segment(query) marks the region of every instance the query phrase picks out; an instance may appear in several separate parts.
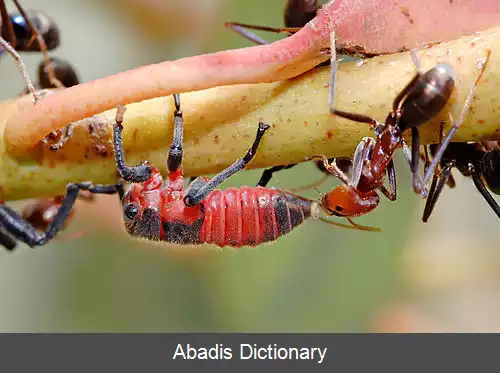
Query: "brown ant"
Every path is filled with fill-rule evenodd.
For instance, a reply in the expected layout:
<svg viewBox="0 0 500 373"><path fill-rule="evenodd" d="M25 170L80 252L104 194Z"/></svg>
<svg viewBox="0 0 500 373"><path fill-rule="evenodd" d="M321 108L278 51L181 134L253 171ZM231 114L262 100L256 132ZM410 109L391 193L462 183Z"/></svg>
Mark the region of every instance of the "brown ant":
<svg viewBox="0 0 500 373"><path fill-rule="evenodd" d="M414 191L426 196L425 186L433 174L453 136L462 122L474 96L476 87L485 69L491 52L489 50L482 64L478 76L470 90L458 119L453 123L452 127L438 149L422 180L420 180L418 173L420 139L418 127L436 116L446 105L454 88L455 76L454 68L447 64L438 64L423 74L420 70L420 64L413 49L412 58L417 68L417 74L393 101L393 109L387 117L385 123L380 123L367 116L335 110L335 114L341 117L373 126L378 134L377 139L365 138L359 144L353 157L352 171L349 177L342 172L333 161L331 164L325 156L315 156L321 158L327 171L338 177L345 184L335 188L323 197L323 208L332 215L344 217L352 217L366 214L375 208L379 202L378 189L391 200L396 200L396 178L393 157L395 150L401 146L408 149L402 134L411 128L412 138L411 156L405 151L413 176ZM390 189L386 188L382 183L386 172L389 178Z"/></svg>

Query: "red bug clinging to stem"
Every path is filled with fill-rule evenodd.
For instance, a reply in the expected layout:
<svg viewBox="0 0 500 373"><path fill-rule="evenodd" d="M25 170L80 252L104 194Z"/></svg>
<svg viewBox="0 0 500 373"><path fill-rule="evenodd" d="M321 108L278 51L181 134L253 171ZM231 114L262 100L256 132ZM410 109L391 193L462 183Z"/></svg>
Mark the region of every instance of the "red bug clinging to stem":
<svg viewBox="0 0 500 373"><path fill-rule="evenodd" d="M169 150L168 163L169 174L165 184L158 170L145 162L140 166L130 167L125 166L122 142L122 125L124 108L119 106L114 131L114 146L118 170L125 181L134 183L122 199L124 221L127 230L131 235L157 241L164 241L180 244L213 244L221 247L225 246L240 247L245 245L252 246L275 240L280 236L288 233L310 216L317 217L320 210L318 202L276 189L257 187L230 188L222 190L216 188L229 177L244 168L254 157L261 140L269 126L263 123L259 123L255 140L245 156L237 161L210 180L206 178L196 178L185 191L184 188L182 164L183 120L180 104L180 98L177 93L174 97L175 106L173 142ZM351 228L353 227L328 221L332 224ZM364 227L354 226L359 229L371 229Z"/></svg>
<svg viewBox="0 0 500 373"><path fill-rule="evenodd" d="M254 156L264 133L270 128L265 123L259 123L256 137L251 147L243 158L239 159L212 179L197 178L185 191L183 185L182 158L183 122L179 95L174 95L175 108L173 141L169 151L168 162L169 174L165 184L158 170L145 162L138 166L128 168L125 164L122 137L124 107L117 108L116 122L113 129L113 143L118 171L124 181L134 183L125 194L121 181L113 185L94 185L90 182L68 183L65 196L57 200L59 207L56 213L51 213L50 219L43 218L41 223L28 213L24 217L0 202L0 245L12 251L19 240L31 247L42 246L51 241L64 226L81 191L102 194L118 194L122 202L124 223L128 232L133 236L155 241L164 241L177 244L212 244L222 246L240 247L245 245L254 246L275 240L280 236L288 233L308 218L313 217L336 226L373 231L378 229L354 225L350 226L330 221L318 215L322 208L318 202L276 189L257 187L230 188L223 190L215 189L226 179L246 166ZM43 233L38 232L37 228L46 228Z"/></svg>

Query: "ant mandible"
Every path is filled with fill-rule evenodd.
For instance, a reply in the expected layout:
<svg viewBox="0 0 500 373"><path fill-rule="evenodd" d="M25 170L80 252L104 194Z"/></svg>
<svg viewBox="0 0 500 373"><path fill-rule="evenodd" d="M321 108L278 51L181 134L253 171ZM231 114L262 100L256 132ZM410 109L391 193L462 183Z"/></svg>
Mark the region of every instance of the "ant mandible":
<svg viewBox="0 0 500 373"><path fill-rule="evenodd" d="M395 151L398 147L403 146L413 177L414 191L426 196L427 192L425 187L433 173L452 137L462 122L474 96L475 90L486 67L491 52L489 50L481 65L479 73L466 99L459 117L453 125L435 155L422 180L420 180L418 173L420 140L418 127L437 115L446 105L454 88L455 76L454 68L447 64L439 64L421 74L419 60L412 49L411 54L417 69L417 74L409 84L398 94L393 103L393 108L383 124L367 116L335 110L335 114L341 117L373 126L378 134L376 141L372 138L363 138L354 154L351 174L349 178L336 166L335 161L330 164L325 156L314 156L321 158L327 171L338 177L344 184L335 188L323 197L323 208L332 215L346 217L360 216L373 210L379 204L378 189L393 202L396 198L396 178L393 157ZM411 129L412 137L411 156L403 136L404 132ZM382 183L386 172L388 176L390 189L386 188Z"/></svg>

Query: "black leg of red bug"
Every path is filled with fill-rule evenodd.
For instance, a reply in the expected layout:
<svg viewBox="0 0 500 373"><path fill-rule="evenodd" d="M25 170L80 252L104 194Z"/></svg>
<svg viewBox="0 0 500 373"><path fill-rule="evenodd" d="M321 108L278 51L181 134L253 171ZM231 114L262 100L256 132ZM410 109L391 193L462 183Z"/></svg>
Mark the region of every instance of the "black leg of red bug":
<svg viewBox="0 0 500 373"><path fill-rule="evenodd" d="M188 206L194 206L202 201L208 194L214 190L227 179L232 175L242 170L252 160L256 153L257 149L264 134L270 127L270 126L262 122L259 122L256 136L254 142L251 147L243 158L239 159L230 166L225 169L205 184L199 187L195 187L194 181L186 192L184 199L184 203Z"/></svg>
<svg viewBox="0 0 500 373"><path fill-rule="evenodd" d="M63 226L81 190L86 190L92 193L101 194L108 194L123 193L121 190L121 183L114 185L94 185L88 182L69 184L66 189L66 193L57 214L44 233L40 233L33 227L31 223L25 220L15 211L4 204L0 205L0 228L6 231L11 238L15 238L31 247L40 246L44 245L54 238L58 232ZM0 240L2 244L6 243L5 248L13 250L12 241L7 238L5 233Z"/></svg>
<svg viewBox="0 0 500 373"><path fill-rule="evenodd" d="M141 165L130 167L126 166L123 148L123 140L122 136L123 128L123 114L126 109L120 105L117 109L116 121L113 130L113 144L115 152L115 157L118 170L122 179L128 182L139 183L148 180L151 176L152 171L150 166L145 162Z"/></svg>
<svg viewBox="0 0 500 373"><path fill-rule="evenodd" d="M174 172L180 169L182 165L182 157L183 151L182 147L183 141L183 117L182 112L180 108L180 98L179 94L173 94L175 108L174 115L174 122L173 141L169 150L167 165L170 172Z"/></svg>

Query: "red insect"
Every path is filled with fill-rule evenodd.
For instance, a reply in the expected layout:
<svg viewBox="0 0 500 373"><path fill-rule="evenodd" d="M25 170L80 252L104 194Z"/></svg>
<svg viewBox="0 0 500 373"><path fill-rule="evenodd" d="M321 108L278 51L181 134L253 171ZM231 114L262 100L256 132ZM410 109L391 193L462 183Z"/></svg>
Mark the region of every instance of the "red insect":
<svg viewBox="0 0 500 373"><path fill-rule="evenodd" d="M125 166L122 143L123 119L124 107L118 107L116 122L114 129L114 144L117 166L123 180L135 183L125 194L122 200L124 221L127 230L131 235L157 241L164 241L180 244L213 244L221 247L225 246L240 247L245 245L254 246L275 240L280 236L288 233L309 217L319 218L320 206L318 202L276 189L257 187L230 188L222 190L215 189L226 179L246 166L255 155L261 139L269 128L267 124L259 123L255 140L245 156L237 161L210 180L206 178L197 178L184 190L182 163L183 122L179 95L174 95L175 106L173 142L169 151L168 162L169 174L165 184L158 170L147 163L134 167ZM350 228L354 227L332 222L327 223ZM354 225L358 229L374 230L375 229Z"/></svg>
<svg viewBox="0 0 500 373"><path fill-rule="evenodd" d="M414 191L426 196L427 192L425 187L432 176L454 134L462 122L474 96L475 89L486 67L490 52L488 51L477 78L468 95L459 118L455 122L437 151L422 181L418 174L418 169L420 140L418 127L437 115L446 105L454 87L455 74L453 68L445 63L437 65L425 73L421 73L416 55L412 52L413 61L417 67L417 74L395 99L392 110L383 124L367 116L334 110L336 115L355 121L369 124L375 128L378 133L376 141L372 138L364 138L358 146L354 154L351 174L349 178L336 166L335 161L330 164L325 156L320 156L327 170L338 177L344 184L334 189L324 196L322 204L324 209L332 215L344 217L360 216L373 210L379 203L378 189L393 202L396 198L396 180L393 156L398 147L403 146L413 175ZM410 128L412 132L412 148L410 153L402 134ZM390 189L386 188L383 184L386 171L389 177Z"/></svg>

